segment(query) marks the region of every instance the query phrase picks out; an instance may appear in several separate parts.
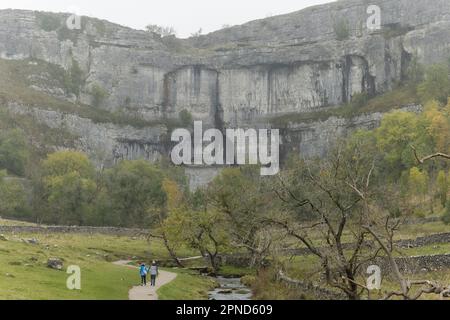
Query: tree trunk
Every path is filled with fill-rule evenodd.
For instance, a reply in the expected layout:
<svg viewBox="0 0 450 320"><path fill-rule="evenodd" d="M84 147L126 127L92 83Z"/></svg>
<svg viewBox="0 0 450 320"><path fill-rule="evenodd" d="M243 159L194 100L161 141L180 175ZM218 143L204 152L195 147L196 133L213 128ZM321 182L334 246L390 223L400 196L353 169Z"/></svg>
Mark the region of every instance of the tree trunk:
<svg viewBox="0 0 450 320"><path fill-rule="evenodd" d="M169 242L164 232L162 236L164 244L166 248L169 253L169 254L172 259L176 264L178 267L183 268L184 268L184 266L178 258L176 254L172 248L170 247Z"/></svg>
<svg viewBox="0 0 450 320"><path fill-rule="evenodd" d="M347 293L346 293L350 301L351 300L360 300L360 296L358 292L358 286L355 281L355 276L351 271L347 269L346 272L347 276L348 288L349 289Z"/></svg>
<svg viewBox="0 0 450 320"><path fill-rule="evenodd" d="M210 260L211 266L213 270L213 274L216 276L220 268L219 262L217 260L217 253L212 253L208 251L208 255Z"/></svg>

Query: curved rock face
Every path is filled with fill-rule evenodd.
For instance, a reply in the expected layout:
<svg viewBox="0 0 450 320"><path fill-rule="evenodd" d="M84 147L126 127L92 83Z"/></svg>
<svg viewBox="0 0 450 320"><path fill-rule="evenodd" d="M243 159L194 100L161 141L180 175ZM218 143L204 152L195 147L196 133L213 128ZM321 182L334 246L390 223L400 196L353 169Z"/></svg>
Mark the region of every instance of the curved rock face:
<svg viewBox="0 0 450 320"><path fill-rule="evenodd" d="M187 110L196 119L203 120L205 127L267 126L271 119L285 114L318 112L350 101L355 94L364 93L370 96L385 92L402 80L413 57L424 64L446 61L450 55L450 0L344 0L283 15L255 21L221 30L207 35L183 40L170 37L162 38L152 33L135 30L97 19L81 17L81 30L69 30L65 24L69 15L17 10L0 10L0 58L17 60L28 59L42 60L70 70L76 64L83 71L78 99L85 104L95 104L94 88L101 88L106 94L96 107L152 121L179 117L180 111ZM81 119L66 120L64 125L83 138L80 142L86 150L96 149L95 145L101 145L108 161L143 158L153 161L165 152L161 140L165 133L165 129L145 130L123 129L94 124ZM288 125L282 138L284 151L298 150L306 156L322 155L336 136L356 127L376 127L382 115L374 114L348 120L335 118L329 120ZM381 30L370 31L366 26L368 5L378 5L381 10ZM40 111L34 118L43 120L50 119L46 111ZM208 180L211 172L205 171L198 183ZM60 89L56 91L59 98L64 91Z"/></svg>
<svg viewBox="0 0 450 320"><path fill-rule="evenodd" d="M349 101L354 94L362 92L373 94L389 90L396 81L400 81L412 56L416 55L424 64L445 60L450 54L450 2L446 0L382 0L373 1L352 0L313 7L290 14L255 21L222 30L200 37L183 40L171 38L161 39L154 34L130 29L104 21L82 17L82 30L70 30L64 25L68 16L27 11L7 10L0 11L0 57L10 59L37 58L69 68L75 59L85 72L86 77L81 97L82 101L89 104L92 100L90 88L97 83L109 93L101 107L114 111L123 109L131 113L136 113L147 119L158 119L164 116L176 117L180 111L186 109L196 118L214 123L219 116L226 124L237 125L254 121L260 118L293 112L310 112ZM374 32L366 29L367 7L375 4L381 8L382 29ZM337 40L336 24L342 21L348 28L345 39ZM55 18L61 24L49 25Z"/></svg>

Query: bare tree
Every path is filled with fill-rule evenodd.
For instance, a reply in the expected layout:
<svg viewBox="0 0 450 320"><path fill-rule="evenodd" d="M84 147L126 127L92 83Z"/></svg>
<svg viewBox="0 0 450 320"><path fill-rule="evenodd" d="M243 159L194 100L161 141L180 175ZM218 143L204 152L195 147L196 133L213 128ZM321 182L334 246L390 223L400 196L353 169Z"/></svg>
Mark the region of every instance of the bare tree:
<svg viewBox="0 0 450 320"><path fill-rule="evenodd" d="M168 26L161 26L152 24L146 26L146 31L154 33L161 37L175 36L176 34L176 29L175 31L174 27Z"/></svg>
<svg viewBox="0 0 450 320"><path fill-rule="evenodd" d="M200 37L203 33L203 29L201 27L199 30L193 33L191 33L191 37L196 38Z"/></svg>
<svg viewBox="0 0 450 320"><path fill-rule="evenodd" d="M435 158L441 158L450 160L450 155L444 153L440 153L440 152L428 155L424 157L419 157L416 148L413 146L410 147L412 148L416 159L419 164L424 164L425 162Z"/></svg>
<svg viewBox="0 0 450 320"><path fill-rule="evenodd" d="M370 226L363 226L373 237L385 253L391 267L392 271L400 286L400 290L388 292L382 300L387 300L393 297L400 297L406 300L417 300L424 294L438 294L442 300L443 298L450 296L450 286L445 286L436 281L424 280L412 280L408 279L401 273L396 260L393 255L394 248L393 235L392 231L396 228L389 224L389 221L386 222L386 233L389 237L384 237L378 233ZM421 286L420 287L416 289L417 286Z"/></svg>
<svg viewBox="0 0 450 320"><path fill-rule="evenodd" d="M370 232L362 226L372 222L369 213L374 205L376 196L372 186L371 180L374 173L375 166L373 161L367 161L368 157L357 148L352 151L339 147L328 159L319 163L305 163L300 161L293 170L280 177L278 187L274 190L291 216L285 220L277 219L272 219L271 223L282 228L292 237L304 245L312 254L319 258L323 273L328 285L344 292L349 299L360 299L361 294L367 289L364 283L359 283L357 277L362 266L378 257L382 251L380 247L374 247L370 239Z"/></svg>
<svg viewBox="0 0 450 320"><path fill-rule="evenodd" d="M230 226L231 241L234 247L245 249L250 255L250 267L257 267L261 266L266 258L271 254L270 251L278 237L271 231L270 226L265 223L265 218L271 214L271 205L274 196L270 189L260 175L259 168L249 166L238 168L230 168L223 171L209 186L207 200L209 205L225 215Z"/></svg>
<svg viewBox="0 0 450 320"><path fill-rule="evenodd" d="M400 287L400 291L394 291L387 293L383 299L386 300L396 296L401 297L406 300L417 300L424 294L439 294L442 299L450 294L450 286L444 286L437 282L428 280L412 280L408 279L402 274L393 253L396 251L394 239L395 232L399 229L400 223L400 219L391 217L390 215L385 215L378 212L374 212L373 207L369 201L368 189L360 189L357 184L350 184L351 188L354 189L366 209L370 219L366 221L361 227L370 234L375 242L379 246L378 250L382 250L391 268L392 273L398 282ZM416 290L416 286L422 286ZM427 160L423 160L422 163ZM417 160L418 158L416 153Z"/></svg>

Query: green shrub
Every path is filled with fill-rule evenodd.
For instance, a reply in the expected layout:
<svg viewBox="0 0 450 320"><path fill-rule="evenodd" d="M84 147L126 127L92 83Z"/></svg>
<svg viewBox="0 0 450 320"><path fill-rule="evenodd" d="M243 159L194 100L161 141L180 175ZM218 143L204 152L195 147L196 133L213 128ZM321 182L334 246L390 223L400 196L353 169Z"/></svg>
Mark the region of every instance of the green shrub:
<svg viewBox="0 0 450 320"><path fill-rule="evenodd" d="M64 86L67 94L68 93L72 93L76 95L78 97L80 93L81 89L84 85L84 73L81 69L78 62L74 59L72 59L72 64L70 69L65 73L64 78Z"/></svg>
<svg viewBox="0 0 450 320"><path fill-rule="evenodd" d="M351 105L355 108L361 108L365 106L368 102L369 100L369 96L367 93L363 92L362 93L358 93L353 95L351 102Z"/></svg>
<svg viewBox="0 0 450 320"><path fill-rule="evenodd" d="M41 29L47 32L55 31L61 27L62 23L61 19L56 15L55 14L39 12L40 13L36 13L36 17L39 25Z"/></svg>
<svg viewBox="0 0 450 320"><path fill-rule="evenodd" d="M425 69L423 65L419 63L417 57L413 57L413 58L409 64L407 69L406 71L406 75L408 82L414 85L416 85L422 82L424 78L425 74Z"/></svg>
<svg viewBox="0 0 450 320"><path fill-rule="evenodd" d="M107 29L104 21L97 19L93 19L92 22L95 28L98 35L103 37L104 36L107 34Z"/></svg>
<svg viewBox="0 0 450 320"><path fill-rule="evenodd" d="M98 84L94 84L91 89L92 103L93 106L98 107L102 105L105 100L108 96L108 92L102 87Z"/></svg>
<svg viewBox="0 0 450 320"><path fill-rule="evenodd" d="M21 176L25 175L25 168L28 160L29 154L29 149L28 144L23 131L19 129L12 129L0 133L0 168L7 169L10 174Z"/></svg>
<svg viewBox="0 0 450 320"><path fill-rule="evenodd" d="M246 275L241 278L241 283L248 287L252 287L256 281L256 277L251 275Z"/></svg>
<svg viewBox="0 0 450 320"><path fill-rule="evenodd" d="M449 69L447 64L436 64L429 67L426 71L425 79L418 87L418 93L422 101L425 102L433 100L436 100L443 104L447 103L447 100L450 95L450 80L448 75Z"/></svg>
<svg viewBox="0 0 450 320"><path fill-rule="evenodd" d="M440 200L442 207L446 207L448 199L449 183L447 175L445 171L442 170L438 172L438 175L436 180L437 190L437 196Z"/></svg>
<svg viewBox="0 0 450 320"><path fill-rule="evenodd" d="M450 223L450 200L448 200L446 206L442 219L443 222L447 225L449 225Z"/></svg>
<svg viewBox="0 0 450 320"><path fill-rule="evenodd" d="M129 107L131 104L131 98L128 96L127 96L124 101L124 105L125 107Z"/></svg>
<svg viewBox="0 0 450 320"><path fill-rule="evenodd" d="M81 31L75 29L73 30L68 29L66 26L65 26L57 30L58 38L58 40L61 41L69 40L73 42L75 44L77 44L78 36L81 32Z"/></svg>
<svg viewBox="0 0 450 320"><path fill-rule="evenodd" d="M385 39L391 39L405 34L412 30L411 29L411 28L407 26L402 26L399 24L391 24L393 25L384 26L382 31Z"/></svg>
<svg viewBox="0 0 450 320"><path fill-rule="evenodd" d="M179 114L179 118L180 122L183 127L189 127L191 126L193 122L193 118L191 113L187 110L182 110Z"/></svg>
<svg viewBox="0 0 450 320"><path fill-rule="evenodd" d="M334 26L334 30L336 37L336 38L338 41L342 41L348 39L350 35L350 30L349 25L347 20L343 19L339 19L339 20L335 22Z"/></svg>

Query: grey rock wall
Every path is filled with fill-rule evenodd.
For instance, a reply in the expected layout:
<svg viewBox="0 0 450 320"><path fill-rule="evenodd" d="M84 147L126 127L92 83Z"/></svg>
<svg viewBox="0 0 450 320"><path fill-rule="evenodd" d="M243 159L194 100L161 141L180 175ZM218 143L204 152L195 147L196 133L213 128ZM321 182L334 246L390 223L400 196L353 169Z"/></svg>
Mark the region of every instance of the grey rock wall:
<svg viewBox="0 0 450 320"><path fill-rule="evenodd" d="M181 111L187 110L197 119L204 120L207 126L232 127L265 126L271 118L284 115L321 111L350 101L355 94L363 92L372 95L386 92L402 79L413 56L426 64L446 61L450 55L450 2L446 0L344 0L283 15L254 21L190 39L160 38L154 34L128 28L105 21L82 16L82 30L69 30L64 26L68 15L18 10L0 10L0 59L36 59L59 65L68 71L76 60L85 74L79 100L87 105L93 102L92 89L95 84L106 90L107 95L99 107L114 112L118 111L148 120L177 118ZM153 161L164 153L162 139L164 128L133 129L104 124L95 124L79 117L52 113L42 106L43 112L33 111L36 119L51 126L64 125L77 135L83 150L98 151L109 161L143 158ZM306 157L323 155L337 136L344 135L355 128L375 128L378 124L382 114L369 114L348 119L334 118L320 121L289 124L282 137L285 152L296 150ZM366 26L368 5L380 5L382 30L370 31ZM335 25L343 21L348 27L348 37L338 41ZM59 98L63 93L62 88L53 88L46 92ZM212 175L204 173L198 181L208 181Z"/></svg>
<svg viewBox="0 0 450 320"><path fill-rule="evenodd" d="M163 140L168 130L163 126L147 127L140 129L129 126L121 126L108 123L95 123L91 119L83 118L73 114L68 114L43 108L37 108L29 107L14 103L9 105L9 111L20 115L29 115L37 122L55 129L64 129L77 138L77 142L79 149L89 154L97 164L111 165L121 160L127 160L144 159L154 162L161 158L166 152Z"/></svg>
<svg viewBox="0 0 450 320"><path fill-rule="evenodd" d="M254 21L195 38L184 40L173 39L176 48L153 34L127 28L104 21L83 17L83 30L70 31L63 26L68 15L54 15L62 23L58 29L49 31L42 26L43 14L29 11L0 10L0 57L10 59L34 58L57 64L67 69L75 58L86 73L86 80L82 102L91 103L90 90L93 84L99 84L110 93L102 107L113 111L126 107L148 119L156 119L167 115L175 117L180 110L187 109L198 119L214 120L216 114L222 111L225 122L232 125L255 120L262 116L314 111L326 106L334 106L349 101L354 94L359 92L380 93L390 89L395 82L400 80L412 56L417 56L424 64L446 60L450 54L450 3L446 0L436 0L431 3L425 0L379 0L375 1L351 0L313 7L290 14ZM373 32L365 26L368 15L365 11L370 3L381 6L382 30ZM349 37L342 41L337 41L334 26L338 21L345 21L349 29Z"/></svg>
<svg viewBox="0 0 450 320"><path fill-rule="evenodd" d="M338 137L344 137L357 129L364 129L371 130L377 128L380 124L384 114L380 112L368 114L348 118L340 117L331 117L325 120L321 120L298 123L289 123L283 137L283 148L286 152L291 151L298 152L302 158L310 158L325 155L327 151L335 144ZM423 108L419 105L412 105L398 109L410 112L421 112Z"/></svg>

